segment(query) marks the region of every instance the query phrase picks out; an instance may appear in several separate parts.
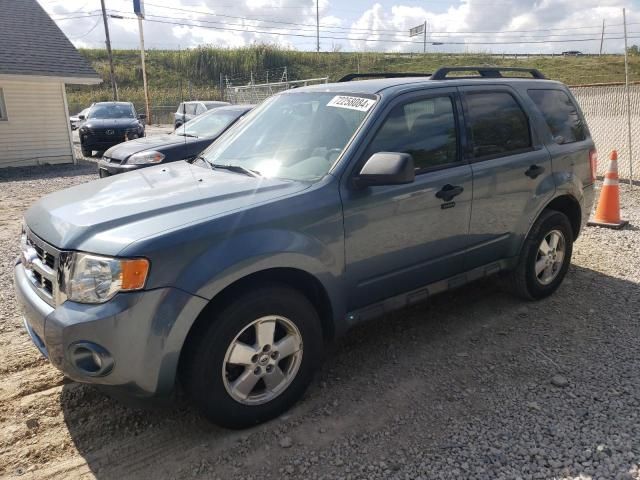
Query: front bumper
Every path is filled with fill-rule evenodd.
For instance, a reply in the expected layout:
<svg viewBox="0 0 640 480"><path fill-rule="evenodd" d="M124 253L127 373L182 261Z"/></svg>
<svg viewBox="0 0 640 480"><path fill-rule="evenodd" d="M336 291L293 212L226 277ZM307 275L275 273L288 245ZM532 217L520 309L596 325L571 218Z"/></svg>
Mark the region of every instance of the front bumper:
<svg viewBox="0 0 640 480"><path fill-rule="evenodd" d="M14 279L16 294L23 311L26 329L38 349L57 368L76 381L114 387L131 395L139 397L168 396L174 388L180 352L189 329L206 304L206 300L174 288L164 288L140 292L120 293L104 304L94 305L67 301L55 308L49 305L36 294L19 260L14 267ZM103 375L95 376L80 370L71 352L79 344L96 345L107 351L114 365Z"/></svg>
<svg viewBox="0 0 640 480"><path fill-rule="evenodd" d="M110 135L90 133L84 133L80 132L80 141L82 148L89 149L96 151L105 151L114 146L130 140L145 137L145 132L144 131L116 133L114 135Z"/></svg>
<svg viewBox="0 0 640 480"><path fill-rule="evenodd" d="M139 169L151 165L139 164L128 164L116 163L101 159L98 163L99 174L101 178Z"/></svg>

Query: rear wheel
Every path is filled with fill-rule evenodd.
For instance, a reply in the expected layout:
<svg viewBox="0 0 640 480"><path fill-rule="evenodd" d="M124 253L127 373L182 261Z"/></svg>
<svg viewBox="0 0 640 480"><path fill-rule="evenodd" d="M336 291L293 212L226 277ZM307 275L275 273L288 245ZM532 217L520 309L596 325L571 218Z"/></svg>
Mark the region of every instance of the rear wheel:
<svg viewBox="0 0 640 480"><path fill-rule="evenodd" d="M243 428L274 418L288 409L301 397L311 380L322 354L322 333L318 316L314 308L304 295L286 286L269 286L248 292L227 304L199 333L197 341L189 346L184 359L183 378L186 391L203 414L212 422L230 428Z"/></svg>
<svg viewBox="0 0 640 480"><path fill-rule="evenodd" d="M571 259L573 243L573 231L569 220L563 213L552 210L545 210L534 224L524 244L516 269L508 274L508 286L515 294L526 299L540 299L550 295L557 289L562 282L568 270Z"/></svg>

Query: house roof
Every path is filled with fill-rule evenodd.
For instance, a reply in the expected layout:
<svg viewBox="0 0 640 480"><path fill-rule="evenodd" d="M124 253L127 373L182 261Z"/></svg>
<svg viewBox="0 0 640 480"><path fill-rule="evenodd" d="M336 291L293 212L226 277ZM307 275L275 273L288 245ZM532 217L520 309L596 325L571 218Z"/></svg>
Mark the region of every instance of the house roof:
<svg viewBox="0 0 640 480"><path fill-rule="evenodd" d="M51 18L35 0L0 0L0 60L0 75L20 75L54 77L62 78L69 83L98 83L102 80L85 58L81 55Z"/></svg>

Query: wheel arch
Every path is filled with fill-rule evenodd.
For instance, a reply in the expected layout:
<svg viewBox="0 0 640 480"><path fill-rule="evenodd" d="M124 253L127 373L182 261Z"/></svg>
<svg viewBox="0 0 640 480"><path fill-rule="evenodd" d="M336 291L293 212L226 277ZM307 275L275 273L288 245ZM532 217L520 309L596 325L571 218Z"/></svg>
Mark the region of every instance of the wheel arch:
<svg viewBox="0 0 640 480"><path fill-rule="evenodd" d="M233 298L245 291L263 285L276 283L285 285L302 293L315 307L320 318L324 342L329 343L336 337L336 331L334 317L334 313L330 296L322 282L316 277L310 273L300 269L288 267L275 267L254 272L232 282L215 295L202 310L191 326L187 334L180 350L178 366L179 371L186 353L189 349L189 345L199 337L201 332L213 321L213 314Z"/></svg>
<svg viewBox="0 0 640 480"><path fill-rule="evenodd" d="M566 215L570 222L574 241L577 239L581 229L582 221L582 208L580 203L571 193L564 193L553 198L540 209L528 226L524 235L520 237L514 259L519 257L525 244L526 240L529 236L533 227L543 213L550 210L557 211Z"/></svg>
<svg viewBox="0 0 640 480"><path fill-rule="evenodd" d="M566 215L571 225L573 234L573 238L574 242L578 238L581 229L582 215L582 209L580 203L573 195L567 194L563 194L563 195L553 198L540 213L546 210L553 210L558 211Z"/></svg>

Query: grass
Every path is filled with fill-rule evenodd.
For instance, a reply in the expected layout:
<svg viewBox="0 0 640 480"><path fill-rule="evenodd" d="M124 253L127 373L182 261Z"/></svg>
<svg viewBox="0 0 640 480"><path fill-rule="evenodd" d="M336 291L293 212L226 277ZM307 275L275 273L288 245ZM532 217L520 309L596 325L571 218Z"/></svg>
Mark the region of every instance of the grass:
<svg viewBox="0 0 640 480"><path fill-rule="evenodd" d="M355 72L383 72L388 71L431 72L441 66L486 65L535 67L539 69L548 77L572 85L617 82L624 82L624 57L619 55L567 57L558 56L516 57L512 55L503 57L484 54L421 54L333 52L320 53L295 51L269 45L256 45L237 49L203 47L183 51L169 50L150 50L146 52L147 73L152 106L165 105L175 107L182 99L220 99L220 75L229 77L234 85L248 84L252 75L257 83L279 78L286 66L289 80L327 76L335 81L345 74ZM79 110L92 102L112 99L109 78L109 69L106 50L86 49L81 51L105 81L99 86L68 86L68 99L71 111ZM121 99L134 102L140 108L144 103L139 51L135 50L114 50L115 73ZM630 56L630 80L640 80L640 56Z"/></svg>

